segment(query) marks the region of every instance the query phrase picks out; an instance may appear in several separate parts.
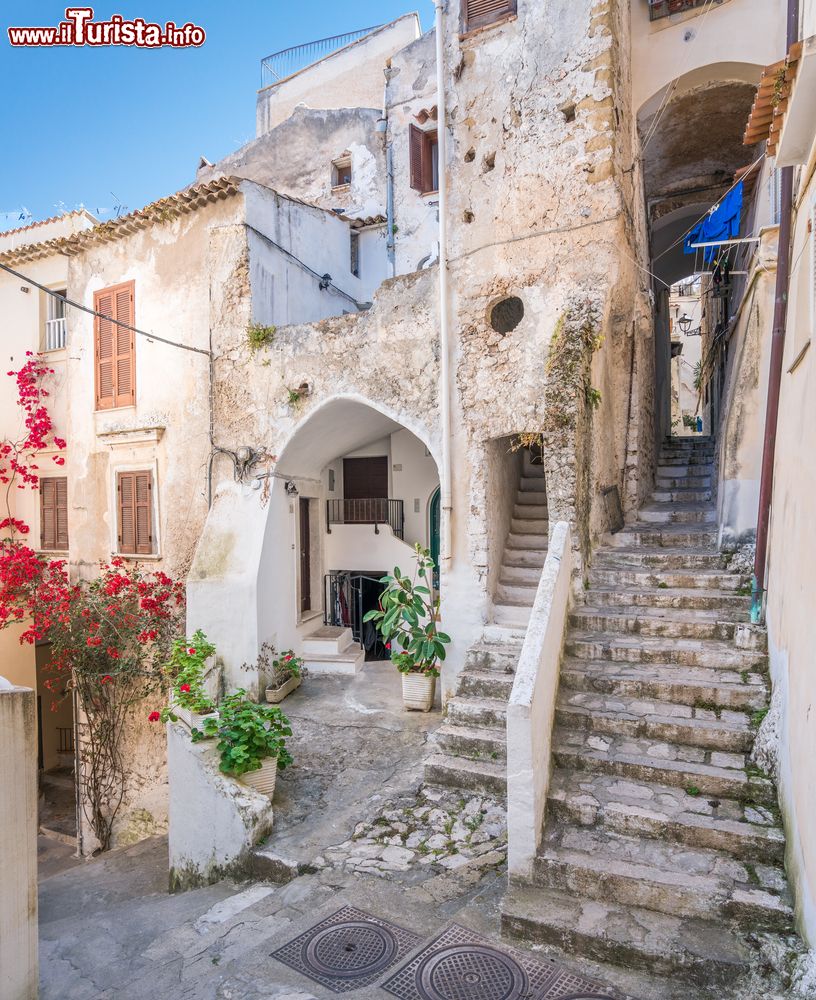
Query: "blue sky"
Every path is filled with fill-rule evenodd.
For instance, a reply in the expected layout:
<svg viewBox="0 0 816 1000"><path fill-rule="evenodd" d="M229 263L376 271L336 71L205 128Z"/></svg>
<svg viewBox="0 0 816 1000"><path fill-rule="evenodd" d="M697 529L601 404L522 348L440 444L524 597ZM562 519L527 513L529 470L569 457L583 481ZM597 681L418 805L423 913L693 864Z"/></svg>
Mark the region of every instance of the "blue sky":
<svg viewBox="0 0 816 1000"><path fill-rule="evenodd" d="M201 49L71 48L11 48L6 31L8 26L56 25L64 16L65 4L28 0L4 0L0 8L0 133L3 155L0 164L0 229L13 228L23 207L37 220L82 205L108 219L117 205L132 211L191 182L200 154L214 161L254 136L254 105L262 57L286 47L384 22L414 9L420 12L425 30L433 20L431 0L294 0L163 0L83 1L94 8L94 20L107 19L113 14L150 21L200 24L207 32L207 40Z"/></svg>

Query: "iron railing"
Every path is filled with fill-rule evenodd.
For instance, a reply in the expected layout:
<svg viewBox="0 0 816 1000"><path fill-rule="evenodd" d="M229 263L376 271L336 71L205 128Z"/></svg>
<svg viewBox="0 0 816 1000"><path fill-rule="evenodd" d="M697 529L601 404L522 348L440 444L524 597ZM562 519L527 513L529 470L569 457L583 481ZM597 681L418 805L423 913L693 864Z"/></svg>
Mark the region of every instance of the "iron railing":
<svg viewBox="0 0 816 1000"><path fill-rule="evenodd" d="M654 21L677 13L681 13L711 3L711 0L649 0L649 6L650 20ZM720 4L724 0L713 0L713 4Z"/></svg>
<svg viewBox="0 0 816 1000"><path fill-rule="evenodd" d="M369 498L365 499L327 499L327 530L331 534L331 526L338 524L374 524L375 533L379 533L379 524L389 524L397 538L404 539L404 506L402 500L379 498Z"/></svg>
<svg viewBox="0 0 816 1000"><path fill-rule="evenodd" d="M268 56L261 60L262 76L262 87L270 86L289 76L294 74L334 52L378 29L383 25L377 25L339 35L328 37L285 49Z"/></svg>
<svg viewBox="0 0 816 1000"><path fill-rule="evenodd" d="M384 585L380 582L382 574L374 575L360 572L342 571L334 571L326 574L324 581L324 624L350 628L355 641L364 645L367 637L364 633L365 595L368 590L370 599L372 590L377 594L382 591ZM381 645L373 627L368 638L371 646Z"/></svg>
<svg viewBox="0 0 816 1000"><path fill-rule="evenodd" d="M66 343L66 320L65 316L46 320L45 327L45 351L52 351L64 348Z"/></svg>
<svg viewBox="0 0 816 1000"><path fill-rule="evenodd" d="M74 752L74 736L73 727L57 727L58 745L58 752Z"/></svg>

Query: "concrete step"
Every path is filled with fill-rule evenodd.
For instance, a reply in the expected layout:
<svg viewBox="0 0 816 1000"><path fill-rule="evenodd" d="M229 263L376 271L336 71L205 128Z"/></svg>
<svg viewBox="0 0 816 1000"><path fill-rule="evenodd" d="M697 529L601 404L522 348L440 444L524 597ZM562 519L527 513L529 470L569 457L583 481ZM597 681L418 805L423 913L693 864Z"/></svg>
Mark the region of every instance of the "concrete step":
<svg viewBox="0 0 816 1000"><path fill-rule="evenodd" d="M493 671L510 675L514 674L521 651L521 643L516 641L479 642L470 647L466 653L464 666L466 671Z"/></svg>
<svg viewBox="0 0 816 1000"><path fill-rule="evenodd" d="M619 634L635 636L676 638L729 640L734 638L735 622L721 621L719 611L699 611L673 608L647 607L595 607L578 605L569 614L569 624L579 630L604 632L611 638Z"/></svg>
<svg viewBox="0 0 816 1000"><path fill-rule="evenodd" d="M621 545L601 550L595 556L594 567L605 569L643 567L666 572L676 570L695 570L725 571L725 559L722 555L707 548L689 548L672 552L661 548L642 546Z"/></svg>
<svg viewBox="0 0 816 1000"><path fill-rule="evenodd" d="M347 652L354 643L352 628L324 625L304 637L302 644L302 652L304 656L311 654L326 655Z"/></svg>
<svg viewBox="0 0 816 1000"><path fill-rule="evenodd" d="M478 670L466 669L460 676L457 695L476 698L485 698L498 700L505 704L510 696L515 678L513 673L499 672L495 670Z"/></svg>
<svg viewBox="0 0 816 1000"><path fill-rule="evenodd" d="M680 979L703 987L726 986L742 976L748 968L751 953L738 934L720 923L675 917L643 909L595 899L583 899L567 892L511 884L501 903L502 932L505 937L533 945L551 946L584 958L629 968L647 970L650 974Z"/></svg>
<svg viewBox="0 0 816 1000"><path fill-rule="evenodd" d="M692 586L672 587L662 581L657 585L638 587L626 586L620 581L620 587L593 586L586 592L587 604L596 607L640 607L707 611L716 612L722 617L734 621L745 621L749 619L749 598L736 594L731 590L707 590Z"/></svg>
<svg viewBox="0 0 816 1000"><path fill-rule="evenodd" d="M545 546L540 548L521 548L515 549L505 548L502 561L502 574L509 567L520 568L531 567L537 569L539 576L546 560L547 548ZM545 540L540 538L539 544Z"/></svg>
<svg viewBox="0 0 816 1000"><path fill-rule="evenodd" d="M651 524L711 524L717 521L716 509L708 503L660 503L654 502L640 508L638 515L639 521Z"/></svg>
<svg viewBox="0 0 816 1000"><path fill-rule="evenodd" d="M776 869L766 872L770 885L781 883L783 894L767 886L753 884L752 880L761 877L753 865L750 872L744 864L719 851L704 848L677 850L675 846L640 837L629 837L573 827L554 827L540 849L534 866L534 883L547 889L566 890L578 895L681 917L717 921L731 921L742 928L757 931L786 932L792 928L792 911L785 887L783 874Z"/></svg>
<svg viewBox="0 0 816 1000"><path fill-rule="evenodd" d="M496 603L532 606L536 595L538 580L532 583L518 582L500 580L496 590L495 599Z"/></svg>
<svg viewBox="0 0 816 1000"><path fill-rule="evenodd" d="M424 773L425 782L431 786L451 787L495 796L503 799L506 795L506 767L504 762L481 760L476 761L439 752L426 759Z"/></svg>
<svg viewBox="0 0 816 1000"><path fill-rule="evenodd" d="M613 735L637 739L644 738L725 753L742 755L751 752L755 735L746 712L722 711L718 713L688 705L634 698L630 696L594 694L562 688L559 692L555 718L562 728L579 730L603 736Z"/></svg>
<svg viewBox="0 0 816 1000"><path fill-rule="evenodd" d="M540 496L546 493L545 475L537 476L525 475L520 477L519 484L519 493L536 493ZM541 498L537 502L542 503Z"/></svg>
<svg viewBox="0 0 816 1000"><path fill-rule="evenodd" d="M355 643L349 650L339 653L315 654L317 653L304 654L304 665L312 676L325 675L353 675L362 670L365 662L365 651Z"/></svg>
<svg viewBox="0 0 816 1000"><path fill-rule="evenodd" d="M754 864L780 865L784 861L785 837L772 812L763 810L734 799L711 799L689 795L684 789L642 781L622 780L614 776L600 774L592 776L556 769L553 773L548 795L548 815L552 820L590 827L599 827L611 833L643 836L687 846L717 849Z"/></svg>
<svg viewBox="0 0 816 1000"><path fill-rule="evenodd" d="M654 490L651 495L652 501L656 503L668 503L709 502L713 499L712 489L701 489L676 488L664 490Z"/></svg>
<svg viewBox="0 0 816 1000"><path fill-rule="evenodd" d="M543 494L541 490L518 490L515 503L517 507L531 507L538 508L543 507L546 511L547 505L546 494Z"/></svg>
<svg viewBox="0 0 816 1000"><path fill-rule="evenodd" d="M505 558L511 550L531 550L544 553L546 559L547 539L546 534L536 533L524 533L515 531L511 531L508 535L505 545Z"/></svg>
<svg viewBox="0 0 816 1000"><path fill-rule="evenodd" d="M435 732L435 739L442 753L452 757L462 757L477 761L483 760L498 763L506 761L506 730L502 728L493 729L468 727L445 723Z"/></svg>
<svg viewBox="0 0 816 1000"><path fill-rule="evenodd" d="M742 588L742 580L737 574L700 569L685 572L681 570L666 571L642 569L620 565L610 569L596 562L589 574L590 589L592 593L604 592L620 586L633 591L658 591L665 592L682 591L690 596L692 592L703 595L708 592L736 597L743 601L747 601L747 595L739 595L734 592Z"/></svg>
<svg viewBox="0 0 816 1000"><path fill-rule="evenodd" d="M573 659L563 662L560 679L562 687L574 691L618 697L627 697L688 706L696 709L705 707L716 714L723 711L754 711L766 708L768 697L766 678L762 674L755 672L740 673L732 670L650 663L645 670L638 664Z"/></svg>
<svg viewBox="0 0 816 1000"><path fill-rule="evenodd" d="M470 694L464 696L458 695L448 700L445 711L448 723L467 727L500 728L506 726L507 702L503 699L483 697L475 697Z"/></svg>
<svg viewBox="0 0 816 1000"><path fill-rule="evenodd" d="M505 625L520 629L526 629L529 622L531 611L531 605L518 605L507 603L494 603L491 610L491 618L492 622L500 625Z"/></svg>
<svg viewBox="0 0 816 1000"><path fill-rule="evenodd" d="M503 564L500 570L500 584L506 584L512 586L530 586L535 590L538 586L541 576L541 567L521 565L519 566Z"/></svg>
<svg viewBox="0 0 816 1000"><path fill-rule="evenodd" d="M700 467L704 467L708 470L713 471L713 455L709 454L702 454L690 453L686 454L676 453L661 453L658 460L657 468L672 468L695 469Z"/></svg>
<svg viewBox="0 0 816 1000"><path fill-rule="evenodd" d="M605 544L613 548L647 547L669 549L680 555L683 549L701 549L710 553L716 553L717 531L705 524L671 525L658 526L635 522L614 535L608 535L604 537Z"/></svg>
<svg viewBox="0 0 816 1000"><path fill-rule="evenodd" d="M485 625L483 629L482 638L483 643L490 644L501 644L520 647L525 638L527 630L527 624L516 626L492 622Z"/></svg>
<svg viewBox="0 0 816 1000"><path fill-rule="evenodd" d="M523 536L535 535L536 536L543 536L546 540L549 530L549 521L545 518L540 519L528 518L520 518L514 517L511 521L511 533ZM541 544L540 537L538 543Z"/></svg>
<svg viewBox="0 0 816 1000"><path fill-rule="evenodd" d="M548 520L548 508L546 504L534 503L516 503L513 509L513 517L517 519L535 519Z"/></svg>
<svg viewBox="0 0 816 1000"><path fill-rule="evenodd" d="M714 798L751 799L763 806L776 804L776 792L772 782L765 778L746 774L744 769L714 765L706 761L710 752L662 743L644 738L632 739L621 737L597 737L591 734L555 728L553 737L553 759L556 767L668 785Z"/></svg>
<svg viewBox="0 0 816 1000"><path fill-rule="evenodd" d="M657 663L707 667L738 672L745 670L758 670L763 671L767 669L767 656L762 651L737 649L731 642L685 638L676 638L618 635L611 636L605 633L572 630L568 633L565 647L568 655L584 659L601 660L634 664Z"/></svg>

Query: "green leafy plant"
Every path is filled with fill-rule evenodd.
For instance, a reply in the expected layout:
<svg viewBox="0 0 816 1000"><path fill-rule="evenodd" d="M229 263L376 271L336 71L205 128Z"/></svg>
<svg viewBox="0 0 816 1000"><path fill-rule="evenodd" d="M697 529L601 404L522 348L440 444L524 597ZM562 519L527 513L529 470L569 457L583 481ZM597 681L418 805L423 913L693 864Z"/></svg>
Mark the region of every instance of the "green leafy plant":
<svg viewBox="0 0 816 1000"><path fill-rule="evenodd" d="M272 325L266 326L255 323L251 323L247 328L247 341L252 351L254 352L272 343L276 332L276 327Z"/></svg>
<svg viewBox="0 0 816 1000"><path fill-rule="evenodd" d="M303 659L295 655L292 649L283 651L277 658L272 659L271 666L270 682L272 687L279 687L291 678L300 676L303 672Z"/></svg>
<svg viewBox="0 0 816 1000"><path fill-rule="evenodd" d="M700 790L697 786L690 785L685 788L686 793L690 796L695 797L700 796Z"/></svg>
<svg viewBox="0 0 816 1000"><path fill-rule="evenodd" d="M194 743L205 739L218 738L217 748L220 753L220 771L233 776L240 776L250 771L258 770L265 759L276 758L279 769L283 769L292 763L292 758L286 747L286 738L291 735L289 720L276 705L262 705L249 699L245 690L241 689L225 698L219 707L219 718L210 717L204 720L201 729L193 728L191 734Z"/></svg>
<svg viewBox="0 0 816 1000"><path fill-rule="evenodd" d="M439 598L434 596L426 583L431 580L435 564L427 550L417 543L415 547L416 557L416 572L413 580L406 576L395 566L393 575L382 577L380 582L386 585L380 597L380 609L367 612L363 622L373 621L389 650L394 642L400 647L392 653L391 660L401 673L418 673L434 677L439 676L438 661L444 661L446 653L445 646L452 641L448 635L438 630Z"/></svg>
<svg viewBox="0 0 816 1000"><path fill-rule="evenodd" d="M177 717L173 708L183 708L201 715L215 712L215 705L205 692L204 683L206 662L215 652L215 647L207 639L203 631L197 630L191 638L182 637L174 640L169 660L163 666L164 673L170 681L172 696L171 703L163 708L160 713L160 719L163 724L168 721L177 722Z"/></svg>
<svg viewBox="0 0 816 1000"><path fill-rule="evenodd" d="M602 396L600 391L591 386L587 386L585 390L586 402L589 408L593 410L600 407L602 400Z"/></svg>
<svg viewBox="0 0 816 1000"><path fill-rule="evenodd" d="M305 382L296 388L287 387L287 400L290 405L296 407L310 394L310 386Z"/></svg>

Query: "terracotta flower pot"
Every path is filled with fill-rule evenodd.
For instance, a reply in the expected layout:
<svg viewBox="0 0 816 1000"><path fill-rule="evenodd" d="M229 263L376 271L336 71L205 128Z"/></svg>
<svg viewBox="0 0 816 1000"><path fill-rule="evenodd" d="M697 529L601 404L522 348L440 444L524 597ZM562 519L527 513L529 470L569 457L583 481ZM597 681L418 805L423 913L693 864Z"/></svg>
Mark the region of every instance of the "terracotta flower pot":
<svg viewBox="0 0 816 1000"><path fill-rule="evenodd" d="M402 673L403 704L405 709L425 712L431 711L434 701L436 678L427 674L415 673Z"/></svg>
<svg viewBox="0 0 816 1000"><path fill-rule="evenodd" d="M278 687L268 686L265 692L267 703L277 704L299 687L302 681L302 677L293 675L286 681Z"/></svg>
<svg viewBox="0 0 816 1000"><path fill-rule="evenodd" d="M277 770L277 757L263 759L260 769L247 772L240 776L239 780L272 800L276 784Z"/></svg>

